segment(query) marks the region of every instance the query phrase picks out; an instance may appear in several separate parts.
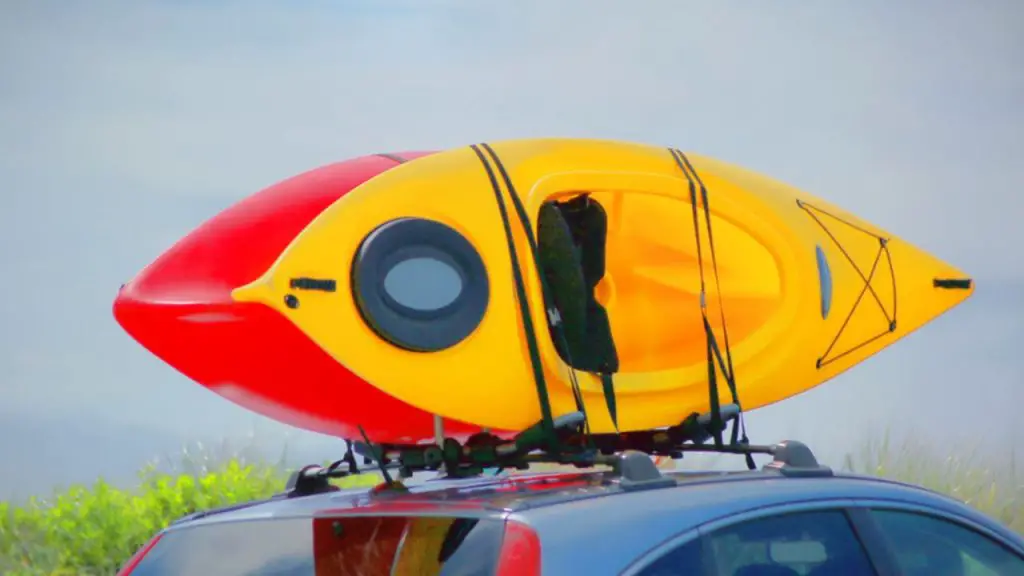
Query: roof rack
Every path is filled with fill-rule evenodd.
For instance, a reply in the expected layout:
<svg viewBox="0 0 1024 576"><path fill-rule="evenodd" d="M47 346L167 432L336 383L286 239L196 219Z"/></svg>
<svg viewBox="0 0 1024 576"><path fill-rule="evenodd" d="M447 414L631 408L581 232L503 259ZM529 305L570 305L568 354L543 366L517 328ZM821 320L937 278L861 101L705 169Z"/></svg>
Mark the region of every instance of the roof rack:
<svg viewBox="0 0 1024 576"><path fill-rule="evenodd" d="M341 489L329 483L329 479L347 476L353 474L348 470L329 467L325 468L317 465L308 465L291 473L285 487L284 495L289 498L337 491Z"/></svg>
<svg viewBox="0 0 1024 576"><path fill-rule="evenodd" d="M585 468L602 465L611 467L624 489L634 490L671 485L676 480L662 475L649 456L660 455L678 459L688 452L744 455L748 457L758 454L772 455L773 461L763 466L761 470L793 477L828 476L833 474L830 468L820 465L811 450L801 442L789 440L774 445L732 444L704 444L714 434L712 414L693 414L677 426L656 430L585 436L579 432L585 415L577 411L554 418L554 428L562 447L559 451L545 450L546 438L540 423L508 440L483 432L470 437L464 445L452 438L442 438L438 444L403 445L348 441L349 448L344 458L327 467L307 466L293 473L286 486L285 495L290 498L339 490L328 480L374 471L397 471L403 479L419 471L437 471L449 478L477 477L487 468L527 470L532 464L543 463L565 464ZM721 406L722 421L735 423L741 411L734 403ZM361 469L355 460L359 454L367 468ZM401 485L388 479L383 489Z"/></svg>
<svg viewBox="0 0 1024 576"><path fill-rule="evenodd" d="M664 476L647 454L636 450L628 450L611 457L608 463L612 468L613 472L619 479L620 487L626 491L633 491L674 486L678 482L673 478Z"/></svg>
<svg viewBox="0 0 1024 576"><path fill-rule="evenodd" d="M785 476L796 477L820 477L833 476L834 474L830 467L819 464L811 449L800 441L788 440L777 443L772 447L773 461L763 466L762 471L775 471Z"/></svg>
<svg viewBox="0 0 1024 576"><path fill-rule="evenodd" d="M768 446L746 445L738 447L686 446L682 451L749 454L772 454L773 460L762 467L762 471L775 472L788 477L826 477L834 475L831 468L819 464L812 452L806 445L798 441L789 440ZM614 472L620 479L620 484L623 489L629 491L663 487L675 485L677 480L668 476L664 476L647 454L637 450L628 450L609 457L603 462L611 466Z"/></svg>

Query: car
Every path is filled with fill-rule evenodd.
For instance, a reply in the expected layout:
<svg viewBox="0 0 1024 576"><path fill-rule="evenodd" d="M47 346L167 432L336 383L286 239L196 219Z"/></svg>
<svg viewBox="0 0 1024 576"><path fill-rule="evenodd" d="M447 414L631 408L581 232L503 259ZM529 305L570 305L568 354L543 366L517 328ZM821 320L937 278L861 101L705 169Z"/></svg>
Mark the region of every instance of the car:
<svg viewBox="0 0 1024 576"><path fill-rule="evenodd" d="M625 450L608 456L609 469L528 470L461 478L412 476L403 483L385 482L374 488L340 490L328 484L329 470L312 465L294 473L284 492L269 499L193 514L162 530L120 569L120 576L157 576L215 574L222 576L391 575L446 576L628 575L633 576L869 576L1003 576L1024 575L1024 539L997 521L948 496L906 483L837 471L821 465L802 442L788 441L764 448L774 459L756 470L662 471L645 451Z"/></svg>

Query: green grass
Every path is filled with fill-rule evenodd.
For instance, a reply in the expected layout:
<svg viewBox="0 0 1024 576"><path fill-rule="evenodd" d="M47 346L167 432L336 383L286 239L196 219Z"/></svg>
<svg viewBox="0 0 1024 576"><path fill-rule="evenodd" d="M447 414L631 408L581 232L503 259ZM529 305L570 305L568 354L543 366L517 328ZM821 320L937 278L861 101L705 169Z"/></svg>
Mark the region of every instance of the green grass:
<svg viewBox="0 0 1024 576"><path fill-rule="evenodd" d="M113 574L123 561L169 521L194 511L268 496L282 490L288 474L280 462L266 462L250 456L246 451L214 450L200 446L186 451L169 461L171 465L148 464L139 474L139 484L131 489L119 489L99 479L91 486L74 486L45 498L35 498L20 506L0 501L0 574L16 576ZM844 469L910 482L949 494L998 519L1019 532L1024 533L1024 490L1012 459L987 461L973 449L952 456L939 454L921 442L907 441L895 446L889 437L867 443L861 453L845 458ZM343 485L373 485L381 480L375 473L349 479Z"/></svg>
<svg viewBox="0 0 1024 576"><path fill-rule="evenodd" d="M65 575L85 576L114 574L122 563L154 534L173 520L192 512L266 497L282 491L289 474L280 462L268 462L249 457L244 449L231 456L222 446L219 450L196 445L161 465L157 462L146 465L138 474L139 481L133 489L118 489L101 479L90 486L73 486L45 498L35 497L19 507L0 501L0 574L7 576ZM373 473L334 482L340 486L369 486L379 482L381 478Z"/></svg>
<svg viewBox="0 0 1024 576"><path fill-rule="evenodd" d="M940 453L932 446L913 437L895 445L888 434L878 439L867 442L861 454L847 456L843 467L847 470L916 484L954 497L997 519L1019 533L1024 534L1024 478L1019 476L1011 447L1006 456L987 454L977 446L961 447L954 453Z"/></svg>

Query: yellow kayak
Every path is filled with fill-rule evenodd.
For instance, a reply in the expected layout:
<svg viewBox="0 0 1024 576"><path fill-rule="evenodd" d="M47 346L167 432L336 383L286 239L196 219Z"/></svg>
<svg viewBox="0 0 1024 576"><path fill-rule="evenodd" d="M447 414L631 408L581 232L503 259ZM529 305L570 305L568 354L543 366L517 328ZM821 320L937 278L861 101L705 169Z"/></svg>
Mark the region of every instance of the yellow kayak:
<svg viewBox="0 0 1024 576"><path fill-rule="evenodd" d="M606 383L615 389L618 431L644 430L677 424L690 413L709 410L707 320L723 359L718 368L732 363L738 397L747 411L804 392L860 362L966 299L974 287L961 271L841 209L783 183L713 159L645 144L583 139L531 139L454 149L412 161L374 177L331 205L299 235L260 279L233 292L235 300L262 302L283 314L344 366L383 391L429 412L487 427L520 431L542 419L527 329L517 296L516 271L521 273L538 355L555 417L577 410L574 379L594 434L617 430L605 401ZM514 201L524 206L538 251L536 260ZM726 380L716 380L723 399L730 398Z"/></svg>

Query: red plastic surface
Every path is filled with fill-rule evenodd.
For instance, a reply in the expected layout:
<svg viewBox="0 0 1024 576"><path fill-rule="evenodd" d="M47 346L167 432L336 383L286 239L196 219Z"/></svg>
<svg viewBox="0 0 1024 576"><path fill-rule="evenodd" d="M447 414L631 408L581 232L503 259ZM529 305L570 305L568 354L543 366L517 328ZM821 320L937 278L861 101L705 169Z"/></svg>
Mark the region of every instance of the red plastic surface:
<svg viewBox="0 0 1024 576"><path fill-rule="evenodd" d="M354 375L322 350L284 317L264 305L233 302L230 291L259 277L302 230L328 206L361 183L399 164L389 155L371 155L333 164L295 176L248 197L207 221L169 249L120 290L112 309L119 324L146 349L191 379L246 408L279 421L308 430L348 438L360 438L359 424L374 442L412 443L433 438L433 420L431 415L393 398ZM463 439L480 428L446 419L445 435ZM396 155L409 160L431 152L409 152Z"/></svg>
<svg viewBox="0 0 1024 576"><path fill-rule="evenodd" d="M499 555L497 576L539 576L541 572L541 544L538 536L532 528L526 525L509 519L506 524L504 539Z"/></svg>
<svg viewBox="0 0 1024 576"><path fill-rule="evenodd" d="M160 540L163 534L162 531L136 551L134 555L124 564L116 574L116 576L129 576Z"/></svg>

